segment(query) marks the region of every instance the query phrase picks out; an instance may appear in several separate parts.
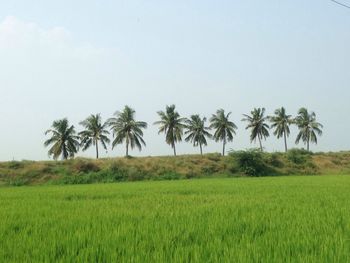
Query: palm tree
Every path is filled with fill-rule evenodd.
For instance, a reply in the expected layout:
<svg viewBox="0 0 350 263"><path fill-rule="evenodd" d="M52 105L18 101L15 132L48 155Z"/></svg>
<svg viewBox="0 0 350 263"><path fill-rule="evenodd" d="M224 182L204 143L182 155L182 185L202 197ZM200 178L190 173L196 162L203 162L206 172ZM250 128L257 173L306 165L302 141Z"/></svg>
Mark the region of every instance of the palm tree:
<svg viewBox="0 0 350 263"><path fill-rule="evenodd" d="M166 143L170 145L173 149L174 153L174 156L176 156L176 148L175 144L182 141L183 130L185 127L184 123L185 119L186 118L181 118L179 114L175 109L175 105L169 105L171 106L166 106L166 111L159 111L157 112L160 117L161 120L154 123L156 125L160 125L158 134L164 132L166 137Z"/></svg>
<svg viewBox="0 0 350 263"><path fill-rule="evenodd" d="M112 150L117 144L121 144L125 142L126 146L126 157L130 156L129 155L129 145L133 150L136 146L141 152L142 145L147 146L143 138L143 133L142 129L147 129L147 123L142 121L135 121L135 110L129 107L130 106L125 106L124 110L120 112L118 110L114 115L117 117L110 118L108 121L109 127L110 125L112 131L115 138L112 143Z"/></svg>
<svg viewBox="0 0 350 263"><path fill-rule="evenodd" d="M287 115L284 106L280 108L275 110L274 114L276 114L274 116L270 116L269 118L272 124L271 127L275 129L274 134L278 139L282 137L283 136L284 137L285 151L286 152L288 151L287 142L287 137L289 137L290 133L290 125L293 124L293 120L291 115Z"/></svg>
<svg viewBox="0 0 350 263"><path fill-rule="evenodd" d="M189 142L193 143L193 146L199 146L200 148L200 152L201 156L203 153L202 148L203 144L206 147L207 143L206 137L210 138L213 136L207 131L211 129L210 128L205 126L206 118L202 118L201 119L199 115L193 115L190 117L191 118L186 120L186 130L185 134L188 135L185 139L188 143Z"/></svg>
<svg viewBox="0 0 350 263"><path fill-rule="evenodd" d="M97 115L91 115L83 121L79 123L85 128L85 130L80 132L79 134L81 138L81 142L82 150L84 151L88 149L91 145L94 145L96 150L96 159L100 158L99 157L99 153L98 144L100 142L105 150L107 150L107 146L106 146L110 141L108 137L106 136L110 133L106 130L108 123L106 122L102 124L102 122L100 114L95 114Z"/></svg>
<svg viewBox="0 0 350 263"><path fill-rule="evenodd" d="M309 151L310 147L310 142L317 144L317 135L321 136L322 134L322 130L323 126L322 124L317 122L316 119L316 114L313 112L309 113L307 109L305 108L301 108L298 112L298 116L296 117L295 122L299 129L299 133L297 136L296 140L296 144L298 144L301 139L306 145L307 143L307 151Z"/></svg>
<svg viewBox="0 0 350 263"><path fill-rule="evenodd" d="M219 109L210 119L210 127L211 129L215 129L215 132L213 136L216 142L221 141L223 142L223 150L222 154L224 157L225 153L225 149L227 142L229 142L233 141L233 135L236 134L237 125L229 120L231 113L225 114L225 112L223 109Z"/></svg>
<svg viewBox="0 0 350 263"><path fill-rule="evenodd" d="M52 129L47 130L44 135L51 134L53 136L44 142L45 147L52 145L48 152L49 156L53 155L53 159L57 160L61 156L63 161L69 158L67 157L73 158L78 151L79 147L79 137L74 134L76 134L74 126L69 126L69 121L65 118L63 119L54 121L52 125Z"/></svg>
<svg viewBox="0 0 350 263"><path fill-rule="evenodd" d="M244 118L241 120L248 122L246 129L251 129L251 133L250 138L251 142L256 141L257 137L259 142L260 148L260 150L263 151L262 143L262 139L266 139L269 135L269 130L268 132L269 127L266 123L268 117L264 116L265 114L265 108L255 108L253 109L255 110L251 111L251 115L243 114Z"/></svg>

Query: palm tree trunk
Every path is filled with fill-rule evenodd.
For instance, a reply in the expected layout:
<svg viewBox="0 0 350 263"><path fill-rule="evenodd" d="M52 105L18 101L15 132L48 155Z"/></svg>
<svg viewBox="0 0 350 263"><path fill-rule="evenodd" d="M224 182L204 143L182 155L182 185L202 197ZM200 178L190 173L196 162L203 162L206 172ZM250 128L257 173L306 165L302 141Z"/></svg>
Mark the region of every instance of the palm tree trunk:
<svg viewBox="0 0 350 263"><path fill-rule="evenodd" d="M226 143L226 139L224 139L223 142L223 151L222 155L225 156L225 149Z"/></svg>
<svg viewBox="0 0 350 263"><path fill-rule="evenodd" d="M174 153L174 156L176 156L176 150L175 143L173 141L172 145Z"/></svg>
<svg viewBox="0 0 350 263"><path fill-rule="evenodd" d="M65 146L63 146L62 151L62 159L63 161L68 159L68 155L67 150Z"/></svg>
<svg viewBox="0 0 350 263"><path fill-rule="evenodd" d="M308 138L307 143L307 150L308 152L310 147L309 146L310 143L308 142L310 142Z"/></svg>
<svg viewBox="0 0 350 263"><path fill-rule="evenodd" d="M129 137L127 133L126 140L126 157L130 156L129 155Z"/></svg>
<svg viewBox="0 0 350 263"><path fill-rule="evenodd" d="M289 151L288 150L287 145L287 141L286 134L284 131L284 136L285 148L285 152Z"/></svg>
<svg viewBox="0 0 350 263"><path fill-rule="evenodd" d="M201 142L199 145L200 145L200 151L201 155L203 155L202 146Z"/></svg>
<svg viewBox="0 0 350 263"><path fill-rule="evenodd" d="M99 159L99 154L98 147L98 143L96 140L95 144L96 142L96 159Z"/></svg>
<svg viewBox="0 0 350 263"><path fill-rule="evenodd" d="M258 138L261 152L263 152L262 142L261 141L260 134L258 134Z"/></svg>

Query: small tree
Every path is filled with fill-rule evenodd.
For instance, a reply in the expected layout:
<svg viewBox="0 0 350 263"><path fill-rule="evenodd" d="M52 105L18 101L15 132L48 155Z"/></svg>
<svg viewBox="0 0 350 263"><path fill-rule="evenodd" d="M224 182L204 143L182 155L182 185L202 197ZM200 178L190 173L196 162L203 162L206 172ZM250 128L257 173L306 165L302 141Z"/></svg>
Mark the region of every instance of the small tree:
<svg viewBox="0 0 350 263"><path fill-rule="evenodd" d="M115 138L112 143L112 150L117 144L121 144L125 142L126 146L126 157L130 156L129 155L129 145L133 150L136 146L141 152L142 145L147 146L143 138L143 132L142 130L147 128L147 123L142 121L135 121L135 110L126 105L124 109L121 113L119 111L115 113L115 117L109 119L108 123L112 131Z"/></svg>
<svg viewBox="0 0 350 263"><path fill-rule="evenodd" d="M165 133L166 139L166 143L172 146L174 152L174 156L176 156L176 143L182 141L183 130L185 127L185 118L181 118L179 113L175 110L175 105L170 105L172 106L166 106L166 111L159 111L157 112L161 120L154 123L156 125L160 125L158 134L159 133Z"/></svg>
<svg viewBox="0 0 350 263"><path fill-rule="evenodd" d="M105 150L107 149L107 145L110 141L108 137L106 136L110 133L106 130L106 128L108 124L107 122L103 123L102 122L100 114L95 114L97 115L91 115L83 121L79 123L86 129L82 131L79 134L81 138L81 142L82 150L84 151L88 149L91 145L94 145L96 150L96 159L100 158L99 157L99 153L98 144L100 142L102 146Z"/></svg>
<svg viewBox="0 0 350 263"><path fill-rule="evenodd" d="M207 139L205 138L211 138L212 136L209 132L210 128L205 126L206 118L202 118L201 119L199 115L193 115L190 117L191 118L186 120L186 130L185 134L188 136L184 139L188 142L194 143L193 144L194 148L195 147L199 146L201 155L203 154L202 145L207 146Z"/></svg>
<svg viewBox="0 0 350 263"><path fill-rule="evenodd" d="M233 137L236 133L237 127L233 122L229 120L231 113L231 112L227 113L227 115L223 109L219 109L216 113L217 114L213 114L210 120L211 123L210 128L215 130L215 131L213 136L216 142L221 141L223 142L223 149L222 154L224 157L225 153L225 149L227 142L231 142L233 141Z"/></svg>
<svg viewBox="0 0 350 263"><path fill-rule="evenodd" d="M274 134L278 139L282 137L284 138L285 150L286 153L288 151L287 142L287 137L289 137L290 133L290 125L293 124L293 120L291 115L287 115L284 107L279 108L281 109L276 109L275 111L275 115L269 117L271 124L272 122L271 128L275 128Z"/></svg>
<svg viewBox="0 0 350 263"><path fill-rule="evenodd" d="M265 115L265 108L255 108L253 109L255 110L251 111L251 115L247 115L245 114L242 116L246 117L241 120L244 121L248 122L248 124L245 129L251 129L251 133L250 138L251 142L256 141L257 138L260 146L260 150L263 151L262 140L262 139L266 139L269 135L269 130L268 132L269 127L266 123L267 119L268 119Z"/></svg>
<svg viewBox="0 0 350 263"><path fill-rule="evenodd" d="M311 150L310 149L310 142L313 143L317 144L317 135L321 136L323 132L322 131L323 125L320 123L316 121L316 114L313 112L309 113L307 109L305 108L301 108L298 112L298 116L296 117L295 122L299 129L299 133L297 136L296 140L296 144L297 144L302 140L307 146L307 151Z"/></svg>
<svg viewBox="0 0 350 263"><path fill-rule="evenodd" d="M52 145L48 152L49 156L53 155L53 159L57 160L61 156L62 160L65 160L69 158L73 158L78 151L79 147L79 138L76 134L74 126L70 126L68 121L65 117L64 119L53 121L52 128L46 131L44 135L51 134L51 138L50 138L44 142L45 147Z"/></svg>

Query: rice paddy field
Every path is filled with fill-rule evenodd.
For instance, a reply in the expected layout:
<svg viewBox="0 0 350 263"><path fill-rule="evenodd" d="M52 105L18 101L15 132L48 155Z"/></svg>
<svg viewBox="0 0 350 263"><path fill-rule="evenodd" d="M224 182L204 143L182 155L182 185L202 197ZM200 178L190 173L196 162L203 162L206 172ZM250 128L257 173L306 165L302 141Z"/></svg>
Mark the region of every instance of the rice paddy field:
<svg viewBox="0 0 350 263"><path fill-rule="evenodd" d="M350 176L296 176L282 177L205 179L170 181L157 181L105 184L45 186L4 187L0 188L0 262L7 262L350 262Z"/></svg>

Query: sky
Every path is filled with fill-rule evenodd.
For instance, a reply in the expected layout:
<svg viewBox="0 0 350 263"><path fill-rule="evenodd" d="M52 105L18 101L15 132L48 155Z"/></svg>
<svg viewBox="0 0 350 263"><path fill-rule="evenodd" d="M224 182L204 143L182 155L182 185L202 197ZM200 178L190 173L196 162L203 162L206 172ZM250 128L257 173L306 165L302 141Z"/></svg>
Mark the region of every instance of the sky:
<svg viewBox="0 0 350 263"><path fill-rule="evenodd" d="M136 118L150 124L144 135L147 146L140 152L134 149L131 154L137 156L172 155L172 149L167 145L163 134L158 135L158 128L152 124L158 120L157 111L164 110L166 105L175 104L179 113L185 117L198 113L209 118L220 107L231 113L232 119L238 126L237 136L226 148L237 150L259 146L250 143L249 134L241 120L243 114L247 114L255 107L265 107L268 114L272 114L276 108L284 106L289 114L295 115L301 106L316 112L318 120L324 125L324 133L317 146L312 146L312 151L330 151L349 150L350 76L350 10L329 0L272 0L268 1L254 0L178 0L174 1L164 0L73 0L13 0L0 2L0 161L13 160L45 160L50 158L43 143L47 137L43 134L55 120L67 117L77 130L81 130L79 123L91 114L100 113L104 121L127 104L136 110ZM284 150L283 141L272 136L262 143L268 152ZM198 153L199 149L188 143L180 143L177 149L179 154ZM101 158L124 155L124 146L117 146L114 150L102 151ZM221 144L210 141L204 152L221 152ZM297 131L294 127L288 142L293 148ZM95 157L92 149L85 152L79 152L78 156Z"/></svg>

